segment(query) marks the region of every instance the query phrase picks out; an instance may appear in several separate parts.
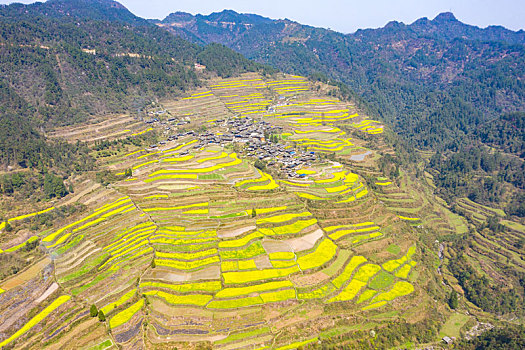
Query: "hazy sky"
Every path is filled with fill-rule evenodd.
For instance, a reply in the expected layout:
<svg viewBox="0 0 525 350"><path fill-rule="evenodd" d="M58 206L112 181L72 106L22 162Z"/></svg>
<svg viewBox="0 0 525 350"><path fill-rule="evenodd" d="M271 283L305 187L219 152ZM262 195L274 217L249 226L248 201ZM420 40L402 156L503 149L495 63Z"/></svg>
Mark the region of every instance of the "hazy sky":
<svg viewBox="0 0 525 350"><path fill-rule="evenodd" d="M375 28L383 26L392 19L406 23L410 23L421 17L427 17L431 19L441 12L452 11L458 19L466 23L485 27L489 25L502 25L512 30L525 29L525 0L177 0L173 1L159 0L121 0L120 2L136 15L147 18L163 18L171 12L182 11L194 14L198 13L207 14L225 9L232 9L238 12L258 14L275 19L286 18L305 24L333 29L345 33L349 33L361 28ZM9 0L0 0L0 3L10 3L15 1ZM30 3L35 1L21 0L16 2Z"/></svg>

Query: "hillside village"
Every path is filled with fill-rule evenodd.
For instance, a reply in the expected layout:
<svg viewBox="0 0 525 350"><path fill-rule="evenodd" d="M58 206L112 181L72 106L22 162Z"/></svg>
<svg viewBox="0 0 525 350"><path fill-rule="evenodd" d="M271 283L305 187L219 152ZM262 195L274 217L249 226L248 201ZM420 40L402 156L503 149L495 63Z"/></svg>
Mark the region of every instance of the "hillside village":
<svg viewBox="0 0 525 350"><path fill-rule="evenodd" d="M138 18L114 0L49 0L43 3L0 5L1 44L0 117L0 349L145 349L233 350L440 349L523 348L525 237L522 200L523 112L507 112L522 104L519 79L523 34L496 27L482 29L462 24L447 13L431 21L422 18L411 25L399 23L346 35L294 22L226 11L205 16L176 12L163 21ZM242 46L256 54L257 63L234 51ZM208 43L213 38L232 39L238 47ZM270 61L291 74L257 62ZM349 82L334 80L348 73Z"/></svg>

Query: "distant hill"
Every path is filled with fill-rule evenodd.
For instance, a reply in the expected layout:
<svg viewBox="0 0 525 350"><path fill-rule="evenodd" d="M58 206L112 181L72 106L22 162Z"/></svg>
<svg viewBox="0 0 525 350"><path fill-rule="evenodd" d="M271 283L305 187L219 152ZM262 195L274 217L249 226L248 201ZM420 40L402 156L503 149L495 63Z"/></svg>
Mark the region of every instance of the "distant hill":
<svg viewBox="0 0 525 350"><path fill-rule="evenodd" d="M89 18L90 20L113 21L130 24L139 25L147 25L147 20L136 16L121 4L112 0L47 0L49 1L36 3L28 6L16 3L3 8L1 16L14 18L16 16L35 16L44 15L49 18L59 19L70 18Z"/></svg>
<svg viewBox="0 0 525 350"><path fill-rule="evenodd" d="M500 115L525 109L525 85L522 79L525 75L525 31L515 32L496 25L484 29L462 23L451 13L442 13L432 20L422 18L409 25L393 21L382 28L361 30L347 35L325 29L312 27L288 20L274 20L226 11L205 16L168 16L160 24L175 34L197 43L218 42L238 51L251 59L272 65L288 73L307 75L320 73L328 79L335 79L346 83L366 101L371 112L392 123L396 131L420 148L441 148L468 135L479 125Z"/></svg>
<svg viewBox="0 0 525 350"><path fill-rule="evenodd" d="M427 35L437 39L447 40L448 41L459 38L468 40L491 41L497 41L512 44L525 44L525 31L521 30L516 32L507 29L501 26L490 26L486 28L481 28L460 22L451 12L440 13L433 21L426 18L422 18L407 26L411 30L420 35Z"/></svg>

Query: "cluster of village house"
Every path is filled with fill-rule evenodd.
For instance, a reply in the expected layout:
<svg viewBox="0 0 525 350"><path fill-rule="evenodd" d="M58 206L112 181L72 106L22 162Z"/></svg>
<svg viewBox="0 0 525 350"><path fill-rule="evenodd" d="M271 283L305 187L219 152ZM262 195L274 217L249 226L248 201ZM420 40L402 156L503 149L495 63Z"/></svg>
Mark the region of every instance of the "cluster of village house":
<svg viewBox="0 0 525 350"><path fill-rule="evenodd" d="M210 132L198 133L192 130L168 136L166 140L159 142L159 145L151 145L150 148L156 148L160 145L164 145L168 141L174 141L180 138L190 136L194 137L199 141L193 147L196 149L213 144L224 146L228 143L242 143L246 146L244 148L247 157L255 158L265 162L267 166L279 166L290 177L301 177L305 175L296 174L295 169L311 165L316 159L315 152L309 152L305 150L295 149L286 149L283 144L271 142L268 137L282 132L282 127L272 125L264 121L256 121L249 117L244 118L231 118L213 121L218 125L225 127L227 131L223 133L218 132L214 133ZM164 125L166 131L172 130L170 125L183 125L189 123L188 118L170 118L166 122L160 121L156 118L152 118L145 121L145 123L150 124L158 123ZM164 114L157 111L155 115Z"/></svg>

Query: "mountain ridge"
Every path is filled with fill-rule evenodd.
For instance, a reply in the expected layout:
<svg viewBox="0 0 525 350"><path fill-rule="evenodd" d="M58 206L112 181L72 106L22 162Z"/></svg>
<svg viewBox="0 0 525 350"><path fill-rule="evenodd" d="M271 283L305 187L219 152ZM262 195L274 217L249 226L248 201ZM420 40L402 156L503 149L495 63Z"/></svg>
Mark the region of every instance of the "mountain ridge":
<svg viewBox="0 0 525 350"><path fill-rule="evenodd" d="M45 15L46 17L59 18L69 17L82 18L88 18L92 20L116 21L136 25L147 25L148 21L135 15L119 2L112 0L47 0L49 1L29 4L12 4L2 8L3 12L9 11L8 16L28 14L37 15Z"/></svg>
<svg viewBox="0 0 525 350"><path fill-rule="evenodd" d="M382 27L357 29L355 33L344 33L334 30L330 30L344 35L351 36L364 32L380 30L395 25L407 27L417 30L426 30L428 34L432 33L435 34L436 30L444 31L445 35L439 36L446 40L451 40L459 37L471 40L481 40L484 35L486 37L482 40L490 41L503 41L509 43L514 43L525 44L525 31L522 29L515 31L511 30L500 25L490 25L484 28L474 25L469 25L458 20L452 12L443 12L436 15L434 19L430 20L426 17L422 17L409 24L394 20L389 22ZM200 19L212 22L217 22L226 21L238 24L246 23L253 24L261 23L284 22L300 24L308 27L312 26L287 19L273 19L255 14L245 13L239 13L233 10L225 10L218 12L214 12L208 15L184 13L178 12L170 14L161 20L154 20L166 24L170 24L182 15L185 21ZM454 30L459 30L464 32L459 34L453 34Z"/></svg>

